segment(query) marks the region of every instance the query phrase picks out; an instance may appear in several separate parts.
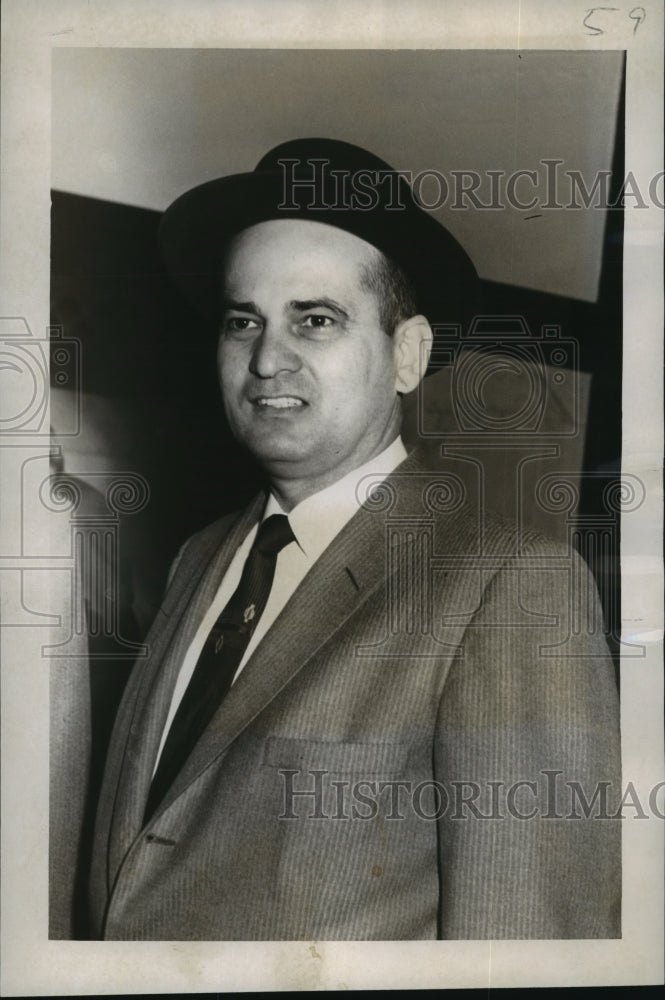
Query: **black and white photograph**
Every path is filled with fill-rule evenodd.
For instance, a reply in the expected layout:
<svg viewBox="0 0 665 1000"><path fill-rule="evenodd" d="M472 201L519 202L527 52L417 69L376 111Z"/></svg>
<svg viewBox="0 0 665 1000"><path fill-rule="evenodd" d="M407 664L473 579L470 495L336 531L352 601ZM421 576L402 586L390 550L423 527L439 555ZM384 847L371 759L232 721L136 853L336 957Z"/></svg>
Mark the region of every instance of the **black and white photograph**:
<svg viewBox="0 0 665 1000"><path fill-rule="evenodd" d="M3 15L3 145L2 460L4 934L5 995L251 990L648 984L660 981L663 951L662 552L662 206L662 9L526 3L417 5L218 2L149 4L9 3ZM35 45L32 84L24 60L28 43Z"/></svg>

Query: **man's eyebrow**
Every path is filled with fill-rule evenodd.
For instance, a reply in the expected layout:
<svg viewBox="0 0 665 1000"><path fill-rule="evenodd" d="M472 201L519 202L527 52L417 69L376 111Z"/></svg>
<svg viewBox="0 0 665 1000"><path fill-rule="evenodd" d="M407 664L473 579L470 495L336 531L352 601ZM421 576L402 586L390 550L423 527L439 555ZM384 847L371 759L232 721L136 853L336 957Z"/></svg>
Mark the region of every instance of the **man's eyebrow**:
<svg viewBox="0 0 665 1000"><path fill-rule="evenodd" d="M349 319L349 314L340 304L327 297L308 300L291 300L289 303L289 308L295 311L304 312L310 311L319 308L326 308L336 313L345 319Z"/></svg>
<svg viewBox="0 0 665 1000"><path fill-rule="evenodd" d="M222 310L230 310L240 312L245 312L260 315L260 311L257 305L251 301L243 302L235 301L226 297L222 297L221 302L221 306Z"/></svg>

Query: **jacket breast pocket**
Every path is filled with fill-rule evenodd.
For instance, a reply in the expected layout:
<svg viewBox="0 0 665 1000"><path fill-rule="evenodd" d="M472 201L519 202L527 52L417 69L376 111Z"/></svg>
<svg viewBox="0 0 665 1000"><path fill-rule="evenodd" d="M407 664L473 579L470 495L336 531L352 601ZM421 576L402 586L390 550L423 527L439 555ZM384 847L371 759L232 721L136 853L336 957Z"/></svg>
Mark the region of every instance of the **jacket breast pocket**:
<svg viewBox="0 0 665 1000"><path fill-rule="evenodd" d="M361 774L366 777L390 778L402 776L406 769L408 746L400 743L332 741L277 737L273 737L266 740L262 764L282 770L312 771L319 770L334 774Z"/></svg>

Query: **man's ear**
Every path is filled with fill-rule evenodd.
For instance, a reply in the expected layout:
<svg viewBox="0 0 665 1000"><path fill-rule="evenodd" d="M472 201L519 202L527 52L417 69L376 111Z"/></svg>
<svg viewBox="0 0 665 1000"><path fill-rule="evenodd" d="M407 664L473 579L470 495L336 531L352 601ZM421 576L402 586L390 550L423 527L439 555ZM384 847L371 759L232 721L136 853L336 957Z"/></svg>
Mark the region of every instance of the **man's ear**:
<svg viewBox="0 0 665 1000"><path fill-rule="evenodd" d="M427 319L422 315L416 315L406 320L401 321L397 326L393 335L394 343L394 354L396 369L396 376L395 387L397 392L405 394L414 390L421 380L427 367L432 347L433 335L431 327Z"/></svg>

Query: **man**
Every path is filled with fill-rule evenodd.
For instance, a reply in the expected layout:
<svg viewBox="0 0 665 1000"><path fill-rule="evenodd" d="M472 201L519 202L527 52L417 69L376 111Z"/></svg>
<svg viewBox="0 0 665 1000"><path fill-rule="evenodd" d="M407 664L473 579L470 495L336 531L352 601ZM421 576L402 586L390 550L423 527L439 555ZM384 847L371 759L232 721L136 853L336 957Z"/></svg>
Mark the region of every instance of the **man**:
<svg viewBox="0 0 665 1000"><path fill-rule="evenodd" d="M362 149L329 140L300 140L273 149L252 173L213 181L184 195L166 212L162 236L169 268L207 314L217 316L220 381L229 425L266 474L266 489L242 512L209 526L183 548L150 636L150 656L130 678L111 742L97 826L91 886L95 933L109 939L373 939L610 937L619 934L619 823L572 807L562 793L574 782L589 801L601 781L604 795L618 789L617 700L612 668L600 627L581 632L572 621L581 599L598 602L585 565L571 552L534 534L520 534L467 503L459 481L447 470L430 473L400 441L400 397L418 387L433 343L430 321L459 322L473 305L476 274L461 246L414 202L403 179Z"/></svg>

